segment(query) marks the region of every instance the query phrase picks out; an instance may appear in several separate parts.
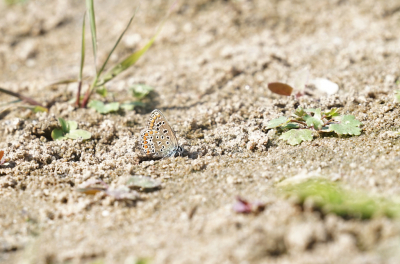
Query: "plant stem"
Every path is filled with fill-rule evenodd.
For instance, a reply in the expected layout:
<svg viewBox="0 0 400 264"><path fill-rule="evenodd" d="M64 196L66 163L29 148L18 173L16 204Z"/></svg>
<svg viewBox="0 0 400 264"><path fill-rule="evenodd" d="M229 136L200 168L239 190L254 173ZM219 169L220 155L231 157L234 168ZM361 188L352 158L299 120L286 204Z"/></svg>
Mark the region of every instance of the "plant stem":
<svg viewBox="0 0 400 264"><path fill-rule="evenodd" d="M98 79L99 76L97 74L92 84L87 90L84 98L81 105L81 108L86 108L91 95L93 91L96 87Z"/></svg>
<svg viewBox="0 0 400 264"><path fill-rule="evenodd" d="M31 105L43 106L42 105L42 104L29 97L27 97L18 93L10 91L6 89L2 88L0 88L0 92L2 92L11 96L13 96L18 98L26 102Z"/></svg>
<svg viewBox="0 0 400 264"><path fill-rule="evenodd" d="M301 124L307 127L308 127L306 123L301 121L295 120L291 120L288 122L293 122Z"/></svg>
<svg viewBox="0 0 400 264"><path fill-rule="evenodd" d="M81 93L82 81L79 81L78 84L77 96L75 105L77 106L75 107L79 107L80 105L80 95Z"/></svg>

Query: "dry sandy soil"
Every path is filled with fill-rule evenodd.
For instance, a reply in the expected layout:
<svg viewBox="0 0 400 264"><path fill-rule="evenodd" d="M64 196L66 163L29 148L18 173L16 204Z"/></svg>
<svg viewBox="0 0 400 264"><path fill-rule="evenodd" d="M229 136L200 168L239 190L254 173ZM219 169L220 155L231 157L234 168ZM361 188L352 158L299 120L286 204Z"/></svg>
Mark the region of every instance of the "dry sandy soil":
<svg viewBox="0 0 400 264"><path fill-rule="evenodd" d="M0 148L6 151L7 163L0 168L0 263L134 263L141 258L148 258L153 263L399 263L400 227L398 220L380 217L368 220L348 219L303 209L280 194L277 183L298 175L319 175L350 188L393 199L400 195L399 113L400 107L393 102L393 91L399 88L400 42L400 1L346 0L323 1L255 0L183 0L178 2L155 44L137 64L108 85L108 101L134 100L128 89L131 84L143 83L155 87L155 93L144 108L102 115L91 109L75 109L70 102L76 92L76 84L47 87L54 81L76 77L79 71L81 22L85 9L84 1L46 0L28 0L21 4L9 5L0 1L0 86L32 97L49 107L49 112L35 114L23 103L0 106ZM167 1L98 0L96 4L98 37L98 61L102 62L136 8L138 12L129 31L111 60L111 65L145 44L153 34L172 3ZM344 114L351 114L364 123L359 137L319 137L296 146L287 145L273 130L265 130L268 120L290 113L299 105L304 107L339 108ZM153 108L162 109L185 150L183 156L154 160L143 157L138 147L139 134ZM329 78L340 86L339 92L332 96L316 95L297 98L274 95L267 88L268 81L289 81L303 67L308 67L311 77ZM130 175L147 175L162 182L162 189L149 193L138 193L140 199L125 201L100 193L87 195L76 190L79 185L91 179L100 179L114 188ZM92 132L92 140L53 141L49 136L59 117L77 121L80 128ZM236 195L266 203L266 209L258 215L236 214L232 209ZM90 39L87 33L86 88L94 74L90 49ZM12 96L0 94L1 104L15 100Z"/></svg>

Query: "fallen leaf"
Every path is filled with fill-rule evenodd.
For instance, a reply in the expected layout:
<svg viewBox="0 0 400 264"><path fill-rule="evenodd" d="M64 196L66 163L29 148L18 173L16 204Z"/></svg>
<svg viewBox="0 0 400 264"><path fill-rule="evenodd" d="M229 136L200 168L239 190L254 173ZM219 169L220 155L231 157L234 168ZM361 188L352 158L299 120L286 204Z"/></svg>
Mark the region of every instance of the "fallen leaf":
<svg viewBox="0 0 400 264"><path fill-rule="evenodd" d="M85 182L78 186L77 191L88 195L94 195L99 192L104 191L105 191L108 189L108 185L101 180L93 180L93 179Z"/></svg>
<svg viewBox="0 0 400 264"><path fill-rule="evenodd" d="M132 176L126 181L126 186L132 189L149 192L152 191L157 190L161 188L161 184L160 182L156 180L146 176Z"/></svg>
<svg viewBox="0 0 400 264"><path fill-rule="evenodd" d="M289 96L292 94L293 88L289 85L284 83L276 82L272 82L274 83L269 83L268 86L269 90L274 93L281 95Z"/></svg>

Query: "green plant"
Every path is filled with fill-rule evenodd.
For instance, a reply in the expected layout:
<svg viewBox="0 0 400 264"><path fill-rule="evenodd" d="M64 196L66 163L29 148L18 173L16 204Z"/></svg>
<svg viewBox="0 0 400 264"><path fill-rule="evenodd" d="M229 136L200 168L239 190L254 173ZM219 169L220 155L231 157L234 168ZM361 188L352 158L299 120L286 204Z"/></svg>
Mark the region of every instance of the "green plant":
<svg viewBox="0 0 400 264"><path fill-rule="evenodd" d="M148 96L154 89L153 87L143 84L135 84L128 88L131 90L132 94L132 96L138 99L139 100L141 100Z"/></svg>
<svg viewBox="0 0 400 264"><path fill-rule="evenodd" d="M322 113L320 108L316 109L304 109L299 107L291 117L292 118L281 117L271 120L267 125L267 129L278 128L286 132L283 133L280 138L287 141L290 145L295 145L299 144L303 141L311 141L313 138L313 130L320 133L327 132L334 132L339 135L347 134L350 135L360 135L362 130L358 127L363 123L355 119L354 115L346 115L340 116L338 109L334 108Z"/></svg>
<svg viewBox="0 0 400 264"><path fill-rule="evenodd" d="M106 114L111 112L115 112L119 110L121 108L125 110L132 110L137 106L144 106L144 103L140 101L142 100L150 94L154 89L153 87L147 85L141 84L137 84L130 87L128 88L131 90L133 98L134 96L139 101L127 102L120 104L119 102L105 103L101 101L95 100L91 100L87 106L94 109L98 112L102 114ZM101 91L104 92L104 90Z"/></svg>
<svg viewBox="0 0 400 264"><path fill-rule="evenodd" d="M52 131L51 136L53 140L74 139L82 138L83 139L90 139L91 137L91 133L85 130L83 130L77 129L77 122L73 121L67 121L62 118L58 118L59 123L61 127L62 128L57 128Z"/></svg>
<svg viewBox="0 0 400 264"><path fill-rule="evenodd" d="M87 12L85 12L82 24L82 31L80 67L77 79L71 79L59 81L50 85L50 86L66 84L77 82L78 84L75 102L76 106L83 108L87 107L93 91L96 91L103 96L107 95L107 90L105 84L112 80L124 71L135 64L147 51L151 47L162 28L172 9L172 7L165 18L162 21L152 38L140 49L129 55L119 63L111 67L111 69L106 72L105 71L108 61L131 24L135 14L130 19L126 27L122 32L103 63L99 69L97 69L97 38L95 17L94 0L86 0L86 4ZM90 24L92 45L94 61L95 76L92 83L86 91L82 99L81 97L81 92L83 81L83 69L85 61L85 52L86 48L85 39L85 35L86 15L88 15ZM42 106L42 104L26 96L8 90L0 87L0 92L2 92L18 98L32 105ZM125 104L120 108L129 109L133 109L135 106L143 104L134 102Z"/></svg>
<svg viewBox="0 0 400 264"><path fill-rule="evenodd" d="M90 99L92 92L98 89L101 89L100 93L105 95L105 84L136 63L140 58L152 45L160 32L165 21L164 19L155 34L147 43L143 48L131 54L119 63L111 68L108 72L104 73L107 64L109 60L125 33L128 29L133 19L134 15L133 15L124 30L121 34L102 65L99 70L95 67L96 75L91 85L87 90L81 104L80 101L80 89L82 85L82 71L84 62L85 52L84 34L85 20L83 20L82 33L81 62L78 85L78 90L76 102L76 105L82 107L86 107ZM93 0L86 0L86 4L89 16L91 32L92 46L93 54L95 59L94 64L96 66L97 54L97 39L94 4Z"/></svg>
<svg viewBox="0 0 400 264"><path fill-rule="evenodd" d="M91 100L88 105L88 107L95 109L98 112L102 114L111 113L109 112L114 112L118 111L120 107L120 103L117 102L107 103L106 104L101 101L95 100Z"/></svg>
<svg viewBox="0 0 400 264"><path fill-rule="evenodd" d="M369 196L365 193L358 191L353 191L346 189L335 183L319 179L313 179L302 183L285 185L281 190L286 196L295 196L298 204L305 206L305 202L307 201L307 206L312 205L312 209L320 211L325 214L332 213L347 218L355 218L368 219L375 216L400 217L400 204L394 202L383 198Z"/></svg>
<svg viewBox="0 0 400 264"><path fill-rule="evenodd" d="M12 5L25 3L27 0L5 0L5 3L8 5Z"/></svg>

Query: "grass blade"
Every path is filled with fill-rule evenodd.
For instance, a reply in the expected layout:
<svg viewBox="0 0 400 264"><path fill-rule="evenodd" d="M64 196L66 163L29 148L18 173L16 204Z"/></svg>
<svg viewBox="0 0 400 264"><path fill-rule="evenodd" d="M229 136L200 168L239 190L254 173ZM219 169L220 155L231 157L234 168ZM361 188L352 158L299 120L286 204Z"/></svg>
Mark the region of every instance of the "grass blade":
<svg viewBox="0 0 400 264"><path fill-rule="evenodd" d="M122 38L128 29L131 24L132 21L136 14L136 10L135 12L131 18L130 19L126 27L122 33L119 37L112 49L109 53L105 61L100 69L98 73L98 76L100 76L109 60L112 54L115 50Z"/></svg>
<svg viewBox="0 0 400 264"><path fill-rule="evenodd" d="M148 42L144 47L130 55L124 60L120 63L113 67L109 72L105 74L103 78L101 78L97 85L103 85L117 76L122 72L124 71L137 62L144 53L151 47L159 33L160 33L163 26L166 20L165 18L164 20L159 27L156 33Z"/></svg>
<svg viewBox="0 0 400 264"><path fill-rule="evenodd" d="M0 107L9 105L17 103L23 101L20 99L18 99L13 101L2 103L1 102Z"/></svg>
<svg viewBox="0 0 400 264"><path fill-rule="evenodd" d="M82 76L84 64L85 58L85 27L86 15L86 11L83 18L82 29L82 34L81 51L81 56L80 69L78 81L81 82L82 80Z"/></svg>
<svg viewBox="0 0 400 264"><path fill-rule="evenodd" d="M96 29L95 16L94 5L93 0L86 0L86 5L89 16L91 33L92 45L93 48L94 62L96 73L97 71L96 65L97 55L97 36Z"/></svg>
<svg viewBox="0 0 400 264"><path fill-rule="evenodd" d="M66 85L71 83L75 83L79 81L80 80L74 79L64 79L66 80L62 80L52 83L51 83L45 86L47 88L54 86L62 85Z"/></svg>
<svg viewBox="0 0 400 264"><path fill-rule="evenodd" d="M85 27L86 15L86 11L83 18L82 27L82 32L81 51L81 56L80 69L78 79L78 87L76 101L75 103L78 108L80 104L80 98L82 83L82 77L84 64L85 58Z"/></svg>
<svg viewBox="0 0 400 264"><path fill-rule="evenodd" d="M10 91L6 89L0 87L0 92L16 97L32 105L42 106L42 104L29 97L23 95L15 92Z"/></svg>

